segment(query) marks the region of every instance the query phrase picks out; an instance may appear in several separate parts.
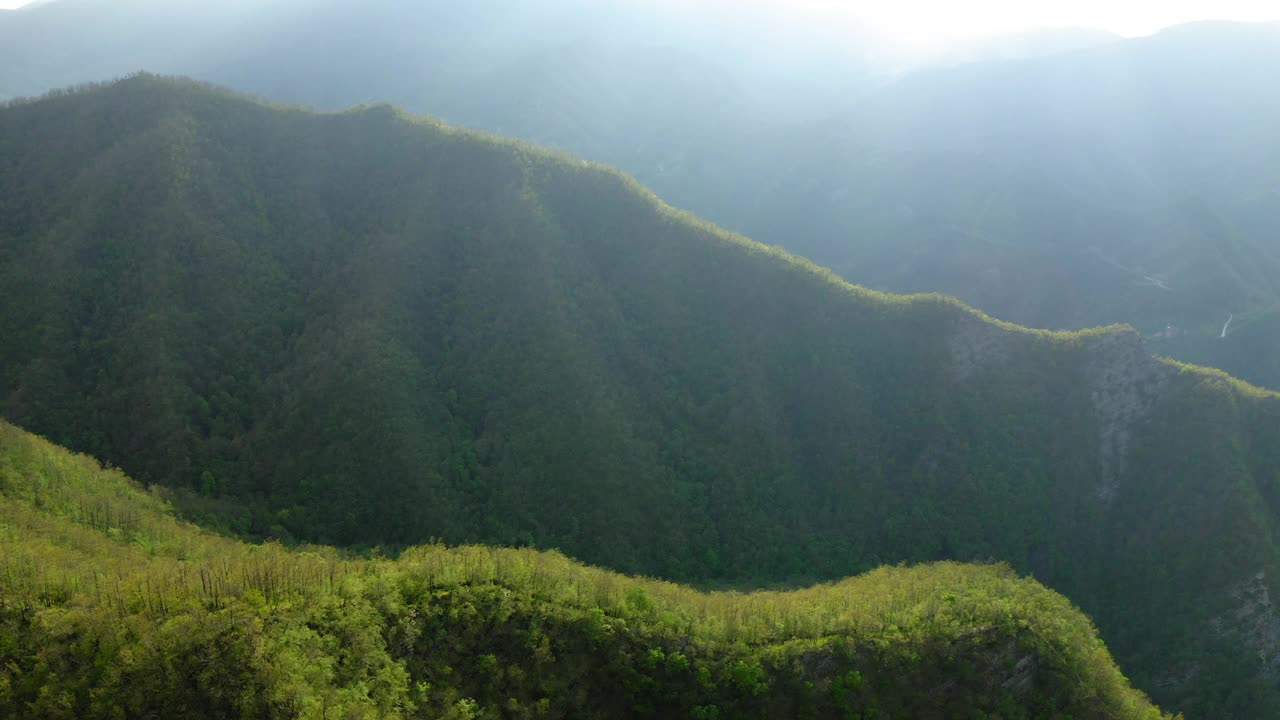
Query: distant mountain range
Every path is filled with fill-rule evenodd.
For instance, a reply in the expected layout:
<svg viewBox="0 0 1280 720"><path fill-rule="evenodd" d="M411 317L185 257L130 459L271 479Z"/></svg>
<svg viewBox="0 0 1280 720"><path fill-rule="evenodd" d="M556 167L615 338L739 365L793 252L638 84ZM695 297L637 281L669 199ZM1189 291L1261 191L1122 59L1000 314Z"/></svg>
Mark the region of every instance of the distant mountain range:
<svg viewBox="0 0 1280 720"><path fill-rule="evenodd" d="M1062 28L1038 28L965 43L931 62L935 65L956 65L965 63L1007 61L1046 56L1083 50L1124 41L1124 37L1107 31L1081 27Z"/></svg>
<svg viewBox="0 0 1280 720"><path fill-rule="evenodd" d="M1280 146L1270 130L1280 118L1280 94L1266 78L1280 63L1280 30L1270 26L1202 24L1085 51L1011 63L989 63L919 73L893 84L839 119L774 142L775 155L762 166L787 168L758 191L754 217L734 225L822 262L854 281L898 291L936 290L956 295L999 317L1042 327L1067 328L1126 321L1159 341L1160 352L1223 367L1262 384L1280 386L1280 338L1275 334L1277 302L1277 194L1280 190ZM1224 339L1218 331L1231 313L1246 320Z"/></svg>

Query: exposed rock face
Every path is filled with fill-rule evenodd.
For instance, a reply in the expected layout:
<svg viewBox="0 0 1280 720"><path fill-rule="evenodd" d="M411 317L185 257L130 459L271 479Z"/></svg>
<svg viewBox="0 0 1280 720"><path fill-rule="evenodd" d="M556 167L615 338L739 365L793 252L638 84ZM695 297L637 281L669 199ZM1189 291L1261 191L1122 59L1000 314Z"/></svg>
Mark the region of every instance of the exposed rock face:
<svg viewBox="0 0 1280 720"><path fill-rule="evenodd" d="M1037 655L1025 654L1017 658L1008 672L1008 676L999 685L1003 688L1013 688L1020 693L1025 693L1032 689L1037 678L1040 663Z"/></svg>
<svg viewBox="0 0 1280 720"><path fill-rule="evenodd" d="M1271 597L1264 570L1259 570L1256 574L1228 589L1227 593L1235 607L1210 620L1209 625L1215 635L1256 655L1258 662L1258 676L1272 681L1280 679L1280 615ZM1175 687L1192 683L1199 679L1201 669L1198 663L1186 663L1170 669L1165 675L1157 679L1156 684L1162 687Z"/></svg>
<svg viewBox="0 0 1280 720"><path fill-rule="evenodd" d="M1270 596L1265 570L1260 570L1254 576L1232 588L1229 592L1236 605L1234 609L1211 621L1216 632L1239 642L1258 656L1263 676L1273 679L1280 677L1280 616Z"/></svg>
<svg viewBox="0 0 1280 720"><path fill-rule="evenodd" d="M1128 330L1088 337L1086 341L1086 377L1099 428L1099 484L1096 495L1106 503L1115 497L1125 470L1131 445L1133 424L1145 415L1165 383L1176 373L1176 369L1155 359L1147 349L1140 335L1136 331Z"/></svg>
<svg viewBox="0 0 1280 720"><path fill-rule="evenodd" d="M1046 682L1050 680L1043 671L1047 659L1038 651L1028 646L1024 639L1004 637L996 627L987 625L973 628L954 641L949 652L955 661L962 662L971 675L965 680L950 676L935 684L922 685L917 688L919 693L930 700L930 704L964 706L966 694L976 692L989 696L1001 695L1004 690L1018 697L1027 697L1043 690ZM849 666L829 646L805 655L801 660L809 676L814 677L817 692L831 693L832 679ZM874 666L877 656L869 647L858 652L864 662ZM928 658L924 662L936 661L941 658Z"/></svg>
<svg viewBox="0 0 1280 720"><path fill-rule="evenodd" d="M1175 368L1154 358L1145 345L1141 335L1130 328L1083 336L1084 375L1098 425L1099 480L1096 495L1105 502L1112 500L1118 491L1131 447L1133 425L1146 414L1166 382L1177 372ZM1005 328L974 315L964 314L959 317L949 340L949 352L957 381L969 380L976 372L997 369L1009 359L1013 343L1029 341L1019 331Z"/></svg>

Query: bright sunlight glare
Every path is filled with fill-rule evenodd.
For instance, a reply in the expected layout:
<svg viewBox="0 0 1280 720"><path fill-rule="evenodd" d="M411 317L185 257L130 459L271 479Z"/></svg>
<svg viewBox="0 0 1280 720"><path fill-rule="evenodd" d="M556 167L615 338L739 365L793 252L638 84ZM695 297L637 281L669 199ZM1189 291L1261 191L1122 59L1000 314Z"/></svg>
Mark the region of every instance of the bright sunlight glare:
<svg viewBox="0 0 1280 720"><path fill-rule="evenodd" d="M1070 2L1044 2L1021 0L969 0L965 2L940 2L924 0L901 0L879 3L846 3L830 0L806 0L819 13L838 8L878 30L896 39L915 45L925 45L960 37L981 37L1041 28L1081 27L1102 30L1130 37L1151 34L1171 25L1202 20L1268 21L1280 18L1280 11L1273 0L1150 0L1137 2L1124 0L1074 0Z"/></svg>
<svg viewBox="0 0 1280 720"><path fill-rule="evenodd" d="M732 26L734 21L770 23L781 32L857 33L860 37L873 36L887 44L914 51L936 50L954 43L1035 29L1056 28L1089 28L1131 37L1150 34L1172 25L1201 20L1280 21L1280 4L1273 0L991 0L810 0L595 0L599 2L639 3L677 16L696 17ZM12 9L31 4L33 0L0 0L0 8Z"/></svg>

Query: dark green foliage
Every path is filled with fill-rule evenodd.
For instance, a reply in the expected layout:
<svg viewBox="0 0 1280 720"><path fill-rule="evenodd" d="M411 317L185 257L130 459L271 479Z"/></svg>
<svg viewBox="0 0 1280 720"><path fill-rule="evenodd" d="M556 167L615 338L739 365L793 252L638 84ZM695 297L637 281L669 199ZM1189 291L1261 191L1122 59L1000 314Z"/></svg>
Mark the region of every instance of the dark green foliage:
<svg viewBox="0 0 1280 720"><path fill-rule="evenodd" d="M941 296L891 297L845 285L829 272L674 212L619 173L375 107L328 115L270 107L187 82L142 76L0 110L0 296L16 300L0 307L0 414L69 447L95 454L149 483L163 484L186 513L240 533L393 550L429 540L550 548L619 570L718 586L772 585L838 578L897 562L1000 560L1067 594L1091 614L1135 681L1172 707L1217 717L1250 717L1280 701L1274 673L1271 606L1236 624L1243 587L1272 587L1279 575L1272 524L1279 508L1280 401L1215 375L1154 361L1130 329L1050 334L1001 325ZM733 687L748 693L758 686L748 664ZM628 606L643 613L650 599L637 594Z"/></svg>
<svg viewBox="0 0 1280 720"><path fill-rule="evenodd" d="M895 292L945 292L1002 319L1043 328L1079 328L1125 321L1160 344L1160 353L1225 369L1254 383L1280 389L1280 328L1266 319L1280 304L1276 187L1280 184L1280 99L1270 75L1280 63L1280 28L1273 24L1197 23L1126 41L1036 33L1011 60L918 69L886 82L874 39L797 25L790 40L746 7L729 23L699 24L641 2L472 0L466 3L332 0L208 3L195 0L62 0L0 15L0 99L144 69L199 77L267 97L330 109L383 100L464 125L555 147L625 169L673 204L831 267L852 282ZM1219 337L1229 312L1237 316L1233 335Z"/></svg>
<svg viewBox="0 0 1280 720"><path fill-rule="evenodd" d="M999 566L934 565L880 570L842 582L792 592L700 593L668 583L630 578L574 563L555 553L433 546L410 549L396 561L343 559L328 549L288 552L274 545L248 546L177 523L166 505L121 476L0 422L0 716L54 718L182 717L187 718L867 718L1165 718L1123 679L1085 617L1060 596Z"/></svg>

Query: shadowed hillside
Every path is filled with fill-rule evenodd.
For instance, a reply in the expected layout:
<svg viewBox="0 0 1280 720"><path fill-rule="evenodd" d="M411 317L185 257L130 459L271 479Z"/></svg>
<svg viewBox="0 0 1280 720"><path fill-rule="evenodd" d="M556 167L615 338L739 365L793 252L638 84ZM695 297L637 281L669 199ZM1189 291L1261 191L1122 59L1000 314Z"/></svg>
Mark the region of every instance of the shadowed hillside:
<svg viewBox="0 0 1280 720"><path fill-rule="evenodd" d="M0 712L10 717L70 718L163 717L363 718L878 717L950 718L996 713L1005 718L1060 717L1156 719L1163 716L1121 676L1086 618L1060 596L1001 567L946 564L882 570L840 582L786 593L700 593L668 583L633 579L571 562L559 554L475 547L422 546L395 560L351 560L323 547L298 552L225 540L175 520L167 505L120 475L0 422L0 677Z"/></svg>

